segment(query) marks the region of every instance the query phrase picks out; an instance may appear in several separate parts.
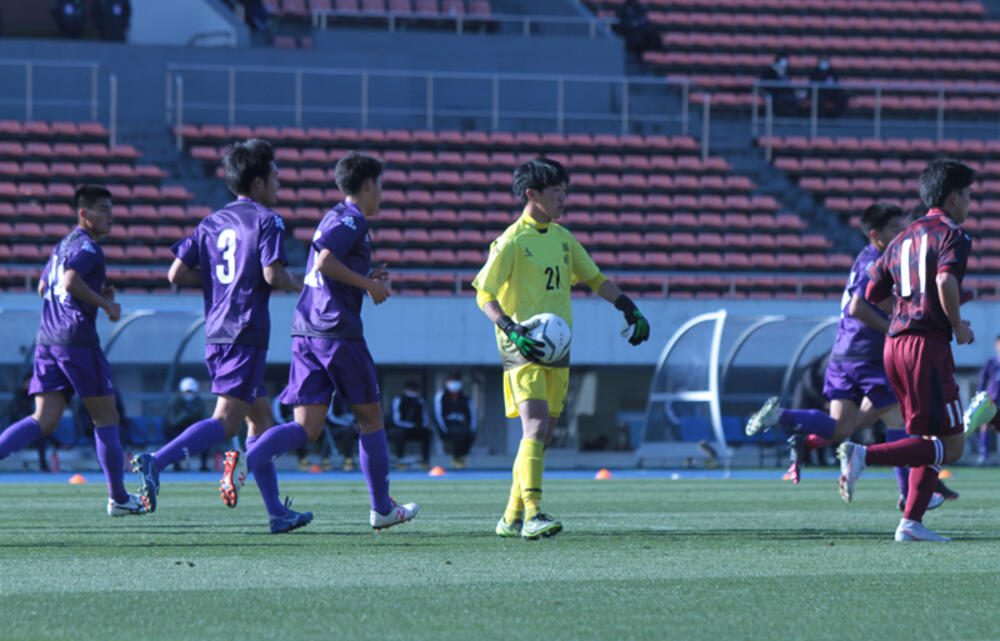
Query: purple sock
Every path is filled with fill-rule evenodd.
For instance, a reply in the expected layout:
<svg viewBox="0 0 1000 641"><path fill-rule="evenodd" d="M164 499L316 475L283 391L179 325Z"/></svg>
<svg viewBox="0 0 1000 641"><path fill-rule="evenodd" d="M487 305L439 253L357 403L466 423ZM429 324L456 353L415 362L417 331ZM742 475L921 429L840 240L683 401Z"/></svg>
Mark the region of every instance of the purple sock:
<svg viewBox="0 0 1000 641"><path fill-rule="evenodd" d="M987 427L986 429L980 428L979 433L979 458L984 461L988 459L989 455L990 428Z"/></svg>
<svg viewBox="0 0 1000 641"><path fill-rule="evenodd" d="M7 456L24 448L42 436L42 432L39 424L33 417L29 416L9 426L0 434L0 459L6 458Z"/></svg>
<svg viewBox="0 0 1000 641"><path fill-rule="evenodd" d="M910 467L894 467L898 485L899 486L900 494L904 499L908 496L909 478Z"/></svg>
<svg viewBox="0 0 1000 641"><path fill-rule="evenodd" d="M378 432L360 435L359 444L360 465L369 488L372 509L382 514L388 513L391 509L391 503L389 495L389 456L385 430L381 428Z"/></svg>
<svg viewBox="0 0 1000 641"><path fill-rule="evenodd" d="M270 460L259 462L254 466L252 472L269 516L274 517L284 516L286 509L280 500L279 488L277 478L275 464ZM246 446L248 453L253 449L255 445L261 438L257 435L249 435L246 440ZM276 428L271 428L268 432Z"/></svg>
<svg viewBox="0 0 1000 641"><path fill-rule="evenodd" d="M308 443L308 437L303 427L297 423L291 422L269 428L264 434L257 438L252 448L247 444L246 460L248 471L253 472L260 463L271 462L279 456L287 452L292 451Z"/></svg>
<svg viewBox="0 0 1000 641"><path fill-rule="evenodd" d="M190 456L194 456L225 439L225 428L221 422L213 418L209 418L196 422L154 454L154 463L161 472L169 466Z"/></svg>
<svg viewBox="0 0 1000 641"><path fill-rule="evenodd" d="M828 439L832 438L836 423L830 416L819 410L782 410L779 417L778 424L786 427L793 428Z"/></svg>
<svg viewBox="0 0 1000 641"><path fill-rule="evenodd" d="M119 428L116 424L111 426L95 427L94 433L97 456L105 475L110 497L120 504L128 501L128 494L124 485L124 455L119 436Z"/></svg>

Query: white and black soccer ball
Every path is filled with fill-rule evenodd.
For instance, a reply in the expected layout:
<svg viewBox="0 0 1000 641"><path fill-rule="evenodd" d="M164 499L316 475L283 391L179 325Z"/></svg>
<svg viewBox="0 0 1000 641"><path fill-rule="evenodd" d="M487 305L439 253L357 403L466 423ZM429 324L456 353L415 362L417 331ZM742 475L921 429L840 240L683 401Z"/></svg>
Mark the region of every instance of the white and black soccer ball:
<svg viewBox="0 0 1000 641"><path fill-rule="evenodd" d="M558 315L551 313L540 313L528 319L522 323L529 329L529 337L540 344L543 353L539 361L546 364L556 363L562 360L568 355L571 341L571 330L567 322Z"/></svg>

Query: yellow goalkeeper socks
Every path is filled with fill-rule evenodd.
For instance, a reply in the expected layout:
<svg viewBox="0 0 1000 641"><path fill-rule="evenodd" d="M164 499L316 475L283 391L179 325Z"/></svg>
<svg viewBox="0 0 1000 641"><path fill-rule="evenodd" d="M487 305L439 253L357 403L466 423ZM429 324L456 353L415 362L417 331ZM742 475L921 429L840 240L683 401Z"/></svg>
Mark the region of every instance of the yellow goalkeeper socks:
<svg viewBox="0 0 1000 641"><path fill-rule="evenodd" d="M504 515L504 520L507 524L511 524L518 519L523 518L524 506L521 497L521 488L519 474L519 465L520 455L519 453L514 462L512 470L512 483L510 491L509 500Z"/></svg>
<svg viewBox="0 0 1000 641"><path fill-rule="evenodd" d="M517 460L518 471L521 485L521 498L523 502L525 512L524 517L526 522L538 512L542 493L542 481L545 451L543 443L537 439L521 439Z"/></svg>

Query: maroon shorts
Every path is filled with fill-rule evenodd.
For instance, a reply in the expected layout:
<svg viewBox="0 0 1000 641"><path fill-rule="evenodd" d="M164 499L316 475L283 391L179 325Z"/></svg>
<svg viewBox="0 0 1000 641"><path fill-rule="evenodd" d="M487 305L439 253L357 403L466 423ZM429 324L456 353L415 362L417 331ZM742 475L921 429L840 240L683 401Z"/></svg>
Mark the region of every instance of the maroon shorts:
<svg viewBox="0 0 1000 641"><path fill-rule="evenodd" d="M884 348L884 363L887 374L899 402L908 433L912 435L945 436L962 433L964 429L962 416L963 412L954 373L954 362L949 342L942 338L919 335L906 334L895 337L887 337Z"/></svg>

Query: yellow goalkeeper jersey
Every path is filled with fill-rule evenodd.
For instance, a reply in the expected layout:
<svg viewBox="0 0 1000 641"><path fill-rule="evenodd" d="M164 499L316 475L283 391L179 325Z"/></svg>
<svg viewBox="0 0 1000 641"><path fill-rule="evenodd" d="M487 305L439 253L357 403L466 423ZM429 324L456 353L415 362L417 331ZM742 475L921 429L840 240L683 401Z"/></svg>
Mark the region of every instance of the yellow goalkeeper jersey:
<svg viewBox="0 0 1000 641"><path fill-rule="evenodd" d="M597 266L583 247L567 229L555 223L539 223L525 213L506 229L491 245L488 259L471 284L480 293L477 297L480 306L491 300L497 300L504 312L517 322L522 322L539 313L548 312L561 316L572 328L571 286L583 280L596 290L604 279ZM497 344L506 369L527 363L506 336L496 327Z"/></svg>

